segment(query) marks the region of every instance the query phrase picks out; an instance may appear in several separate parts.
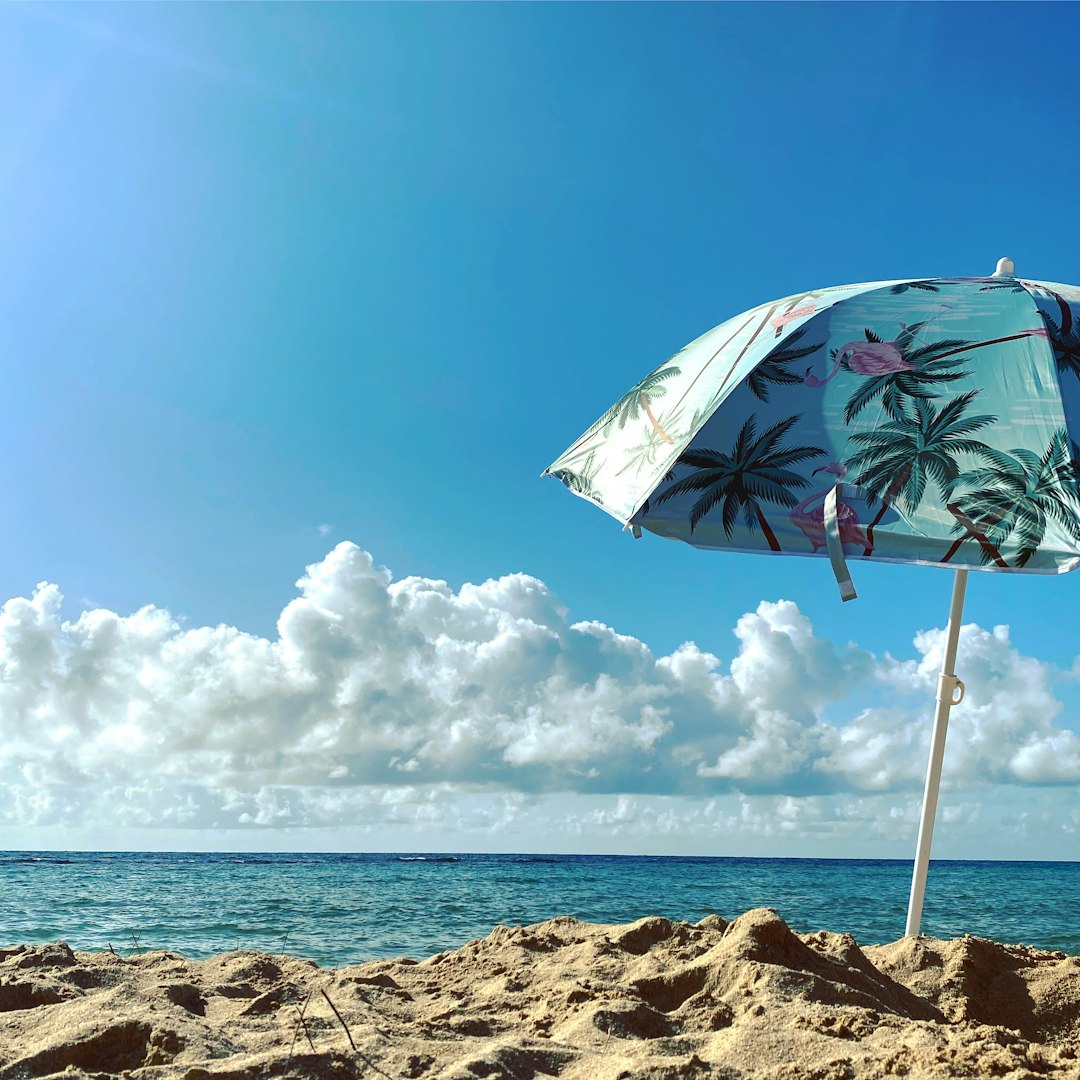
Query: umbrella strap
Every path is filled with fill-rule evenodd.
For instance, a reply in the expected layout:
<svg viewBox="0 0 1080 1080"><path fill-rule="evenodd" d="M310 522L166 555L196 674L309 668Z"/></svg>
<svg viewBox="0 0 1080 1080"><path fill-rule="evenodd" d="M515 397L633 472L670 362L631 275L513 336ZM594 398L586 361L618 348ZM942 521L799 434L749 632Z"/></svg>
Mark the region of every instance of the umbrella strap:
<svg viewBox="0 0 1080 1080"><path fill-rule="evenodd" d="M824 504L824 525L826 546L833 572L840 590L842 601L854 600L857 595L846 562L838 525L837 508L838 496L843 485L839 482L827 494Z"/></svg>

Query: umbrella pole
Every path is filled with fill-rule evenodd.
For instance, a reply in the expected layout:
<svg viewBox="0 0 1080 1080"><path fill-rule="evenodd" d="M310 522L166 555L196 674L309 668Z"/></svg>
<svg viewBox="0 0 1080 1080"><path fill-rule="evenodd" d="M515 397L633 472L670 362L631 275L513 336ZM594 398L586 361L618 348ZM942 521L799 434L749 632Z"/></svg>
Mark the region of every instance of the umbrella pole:
<svg viewBox="0 0 1080 1080"><path fill-rule="evenodd" d="M930 854L950 709L964 698L964 685L955 675L954 668L966 589L967 570L959 569L955 574L943 660L939 679L929 761L927 771L906 926L905 936L919 936Z"/></svg>

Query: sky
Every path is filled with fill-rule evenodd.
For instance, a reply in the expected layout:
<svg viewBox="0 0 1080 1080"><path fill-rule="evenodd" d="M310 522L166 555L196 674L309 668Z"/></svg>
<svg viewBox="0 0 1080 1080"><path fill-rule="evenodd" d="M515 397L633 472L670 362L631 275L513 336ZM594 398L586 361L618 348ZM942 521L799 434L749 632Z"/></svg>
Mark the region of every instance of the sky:
<svg viewBox="0 0 1080 1080"><path fill-rule="evenodd" d="M19 848L550 851L911 857L951 576L933 568L855 565L860 600L842 605L825 561L705 553L651 536L640 541L540 472L635 381L688 341L750 306L812 287L902 277L988 274L1005 254L1026 277L1080 283L1074 47L1080 12L1073 4L7 5L0 7L0 322L4 359L0 578L0 846ZM1080 646L1067 617L1080 600L1080 575L1049 578L972 574L959 665L969 696L953 715L934 853L943 857L1077 858L1080 853Z"/></svg>

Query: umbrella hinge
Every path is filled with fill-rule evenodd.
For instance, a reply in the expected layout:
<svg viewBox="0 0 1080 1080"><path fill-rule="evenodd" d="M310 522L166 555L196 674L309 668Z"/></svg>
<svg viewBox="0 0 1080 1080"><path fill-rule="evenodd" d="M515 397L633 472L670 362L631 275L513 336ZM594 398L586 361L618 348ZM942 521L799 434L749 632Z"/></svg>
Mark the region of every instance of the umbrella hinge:
<svg viewBox="0 0 1080 1080"><path fill-rule="evenodd" d="M943 673L939 677L937 700L948 703L953 706L960 704L963 700L965 695L965 685L956 675Z"/></svg>

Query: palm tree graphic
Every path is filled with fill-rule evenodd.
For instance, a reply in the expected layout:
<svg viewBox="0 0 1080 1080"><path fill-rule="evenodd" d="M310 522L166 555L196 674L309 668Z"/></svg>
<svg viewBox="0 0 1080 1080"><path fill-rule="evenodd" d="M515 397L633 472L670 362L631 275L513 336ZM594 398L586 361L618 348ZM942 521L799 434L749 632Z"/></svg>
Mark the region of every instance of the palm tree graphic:
<svg viewBox="0 0 1080 1080"><path fill-rule="evenodd" d="M660 455L670 444L664 440L658 431L652 428L645 428L643 432L642 442L627 450L625 464L617 470L616 475L621 475L631 470L638 475L645 466L654 467L657 463Z"/></svg>
<svg viewBox="0 0 1080 1080"><path fill-rule="evenodd" d="M991 281L981 287L978 291L983 292L1006 290L1012 293L1023 293L1029 291L1028 287L1031 286L1031 283L1023 283L1014 278L1008 278L997 281Z"/></svg>
<svg viewBox="0 0 1080 1080"><path fill-rule="evenodd" d="M964 474L959 482L970 488L948 505L957 520L954 531L960 534L940 561L948 562L964 542L973 538L980 542L980 561L1007 565L997 552L1006 541L1013 539L1018 549L1013 565L1023 567L1035 554L1051 521L1059 525L1075 540L1080 541L1080 476L1063 429L1058 429L1042 456L1024 448L1015 448L1007 453L989 449L983 452L987 466Z"/></svg>
<svg viewBox="0 0 1080 1080"><path fill-rule="evenodd" d="M1070 371L1080 377L1080 326L1075 325L1071 306L1061 294L1043 284L1013 279L988 284L979 291L989 291L997 289L1006 289L1012 292L1032 292L1049 296L1057 303L1060 314L1060 323L1045 311L1040 311L1048 331L1048 336L1053 346L1059 371Z"/></svg>
<svg viewBox="0 0 1080 1080"><path fill-rule="evenodd" d="M670 440L665 440L657 430L651 427L642 429L642 441L626 451L626 462L615 475L621 475L632 470L638 476L645 467L654 467L671 454ZM665 416L665 424L672 430L675 443L690 439L699 430L709 415L709 411L701 408L695 410L688 424L684 422L687 409L684 404Z"/></svg>
<svg viewBox="0 0 1080 1080"><path fill-rule="evenodd" d="M769 384L785 385L800 384L804 378L789 370L787 366L795 361L803 359L822 348L825 342L818 342L814 344L799 344L806 331L805 325L796 330L785 339L781 347L770 352L761 363L757 365L747 378L747 384L752 393L763 402L768 402Z"/></svg>
<svg viewBox="0 0 1080 1080"><path fill-rule="evenodd" d="M936 293L940 291L938 286L927 280L919 280L899 283L890 287L889 292L894 295L899 295L911 289L919 290Z"/></svg>
<svg viewBox="0 0 1080 1080"><path fill-rule="evenodd" d="M784 446L782 442L803 415L797 414L776 423L758 436L755 415L749 416L741 427L732 450L726 453L710 449L692 449L683 453L677 464L690 466L694 471L668 488L651 502L654 507L686 492L701 493L688 514L691 533L712 509L722 502L721 521L725 535L730 538L741 513L744 526L752 533L760 528L772 551L781 551L780 545L762 510L762 503L770 503L792 509L798 501L793 492L808 486L809 481L790 467L825 455L825 451L815 446Z"/></svg>
<svg viewBox="0 0 1080 1080"><path fill-rule="evenodd" d="M1059 372L1069 372L1080 377L1080 324L1076 323L1070 317L1067 326L1063 318L1061 325L1044 311L1043 316L1048 328L1050 342L1053 348Z"/></svg>
<svg viewBox="0 0 1080 1080"><path fill-rule="evenodd" d="M593 485L599 470L599 462L595 461L595 451L590 451L577 472L564 468L552 471L550 475L560 480L569 489L602 505L603 501L601 494Z"/></svg>
<svg viewBox="0 0 1080 1080"><path fill-rule="evenodd" d="M934 481L948 499L961 474L956 455L967 454L985 456L990 450L985 444L970 437L974 432L995 422L997 418L988 414L966 415L967 410L979 393L975 390L958 395L938 410L931 401L918 398L913 399L913 416L901 415L871 431L855 432L850 441L862 448L845 462L854 477L853 483L864 490L871 499L881 499L881 506L874 520L866 529L868 542L864 555L870 555L874 548L873 530L891 505L913 514L923 499L928 482Z"/></svg>
<svg viewBox="0 0 1080 1080"><path fill-rule="evenodd" d="M1032 291L1044 294L1050 297L1057 303L1061 315L1060 332L1067 337L1072 330L1073 318L1071 307L1062 295L1045 285L1023 280L1020 284L1026 291Z"/></svg>
<svg viewBox="0 0 1080 1080"><path fill-rule="evenodd" d="M973 343L960 339L946 339L926 344L918 344L918 335L927 322L923 321L902 327L900 335L892 343L885 343L872 329L863 329L868 345L891 345L897 354L891 370L872 373L851 396L845 407L844 418L848 425L873 401L880 398L882 408L893 420L908 416L908 403L914 400L931 400L938 397L937 388L966 377L970 372L963 367L966 358L957 354ZM846 370L865 375L849 362L841 357L841 362ZM858 350L852 346L849 350L857 355Z"/></svg>
<svg viewBox="0 0 1080 1080"><path fill-rule="evenodd" d="M901 332L894 341L886 342L872 329L864 328L865 341L853 340L832 353L835 365L825 379L819 379L808 370L803 381L810 386L822 386L836 376L840 369L867 377L846 403L844 415L845 423L850 424L871 402L880 397L882 409L894 420L907 416L912 401L937 399L940 395L935 387L964 378L971 373L962 367L967 358L960 354L1025 338L1049 336L1046 327L1033 328L1002 337L975 342L952 338L920 345L919 336L930 320L909 325L901 324Z"/></svg>
<svg viewBox="0 0 1080 1080"><path fill-rule="evenodd" d="M601 419L599 423L607 432L615 421L621 430L629 420L637 420L643 411L651 425L663 442L671 445L675 441L664 429L652 411L651 400L663 396L667 388L662 384L667 380L679 374L681 369L668 361L653 371L615 403Z"/></svg>

